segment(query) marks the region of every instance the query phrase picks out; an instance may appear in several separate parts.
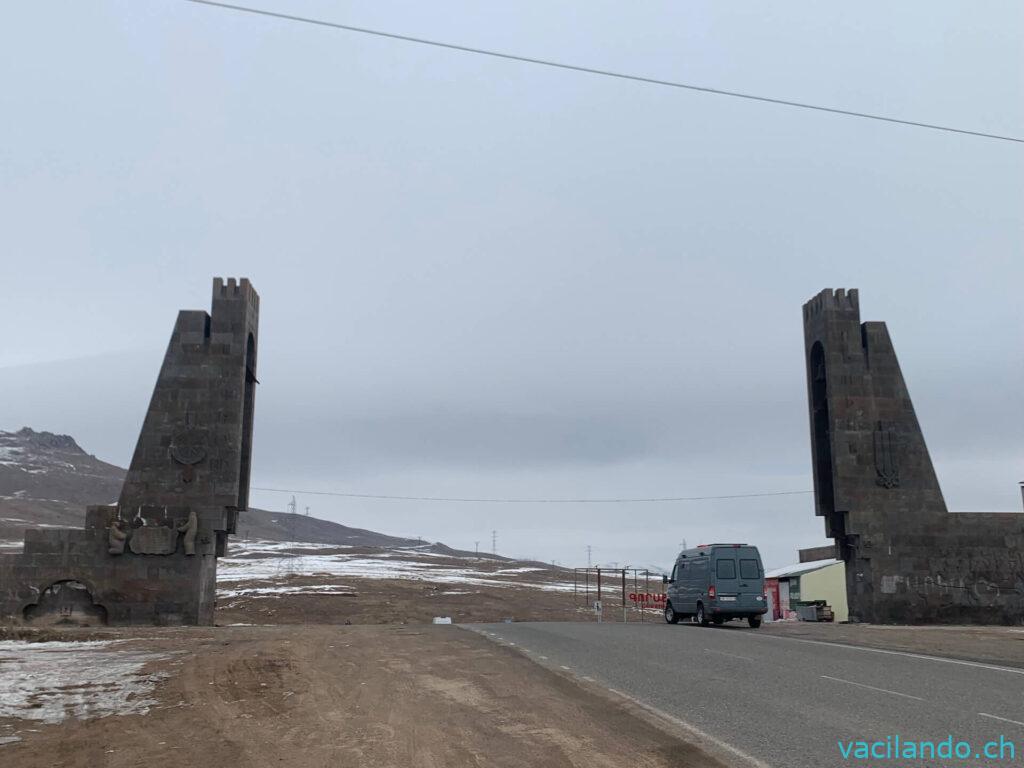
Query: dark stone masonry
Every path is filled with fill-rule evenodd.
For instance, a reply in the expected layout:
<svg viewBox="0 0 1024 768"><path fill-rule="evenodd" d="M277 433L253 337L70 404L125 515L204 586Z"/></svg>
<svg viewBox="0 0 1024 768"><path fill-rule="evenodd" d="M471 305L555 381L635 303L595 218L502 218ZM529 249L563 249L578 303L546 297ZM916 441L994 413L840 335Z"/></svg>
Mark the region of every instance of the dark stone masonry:
<svg viewBox="0 0 1024 768"><path fill-rule="evenodd" d="M826 534L835 540L838 556L845 561L850 619L879 623L1021 623L1024 618L1024 515L1009 513L950 513L947 509L885 322L860 322L857 290L824 290L803 306L816 513L825 518Z"/></svg>
<svg viewBox="0 0 1024 768"><path fill-rule="evenodd" d="M217 557L224 554L228 535L235 532L239 513L247 508L251 458L259 299L248 280L213 280L212 311L180 311L118 503L87 508L85 529L26 530L23 553L0 555L0 620L19 623L212 624L215 604Z"/></svg>

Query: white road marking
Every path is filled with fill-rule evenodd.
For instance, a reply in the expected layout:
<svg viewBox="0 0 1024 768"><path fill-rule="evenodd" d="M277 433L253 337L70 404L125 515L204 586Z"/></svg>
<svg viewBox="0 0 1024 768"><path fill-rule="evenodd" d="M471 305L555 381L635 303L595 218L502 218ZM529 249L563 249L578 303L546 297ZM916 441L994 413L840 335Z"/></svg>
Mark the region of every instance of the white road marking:
<svg viewBox="0 0 1024 768"><path fill-rule="evenodd" d="M923 698L890 690L879 688L861 683L825 675L821 675L821 678L844 683L871 690L913 699L920 701L924 701Z"/></svg>
<svg viewBox="0 0 1024 768"><path fill-rule="evenodd" d="M1004 722L1010 723L1018 725L1024 726L1024 722L1014 720L993 715L985 713L977 713L981 716Z"/></svg>
<svg viewBox="0 0 1024 768"><path fill-rule="evenodd" d="M858 651L893 655L978 668L1021 675L1024 675L1024 669L1013 668L977 662L906 652L852 645L840 643L770 635L766 634L756 635L752 634L748 636L764 639L779 640L843 648Z"/></svg>
<svg viewBox="0 0 1024 768"><path fill-rule="evenodd" d="M704 648L705 652L721 655L744 660L751 661L755 661L752 658L740 655L712 649Z"/></svg>

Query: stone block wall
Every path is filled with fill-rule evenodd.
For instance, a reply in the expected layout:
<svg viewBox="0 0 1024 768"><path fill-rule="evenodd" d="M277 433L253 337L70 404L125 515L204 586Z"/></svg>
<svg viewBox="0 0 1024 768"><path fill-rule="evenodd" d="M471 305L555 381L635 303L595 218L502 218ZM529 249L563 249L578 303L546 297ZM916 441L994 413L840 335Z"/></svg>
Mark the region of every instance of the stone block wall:
<svg viewBox="0 0 1024 768"><path fill-rule="evenodd" d="M0 621L7 623L31 622L33 613L51 614L47 591L60 584L71 583L83 585L90 601L98 609L90 616L71 611L63 617L58 610L52 623L130 625L135 624L171 625L184 624L213 624L216 583L216 560L211 557L186 556L179 542L174 554L157 556L109 556L107 531L100 529L34 529L26 531L23 553L0 555Z"/></svg>

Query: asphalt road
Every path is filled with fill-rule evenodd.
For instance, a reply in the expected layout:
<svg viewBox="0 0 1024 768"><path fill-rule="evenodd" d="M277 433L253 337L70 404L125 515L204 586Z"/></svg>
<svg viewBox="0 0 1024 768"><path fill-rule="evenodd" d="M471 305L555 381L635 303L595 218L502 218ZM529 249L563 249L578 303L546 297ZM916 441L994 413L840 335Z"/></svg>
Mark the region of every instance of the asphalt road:
<svg viewBox="0 0 1024 768"><path fill-rule="evenodd" d="M824 768L828 766L1017 765L1024 763L1024 670L984 664L780 637L744 627L704 628L694 625L587 623L513 623L470 626L495 641L513 645L539 663L592 680L682 722L735 762L779 768ZM971 743L972 756L966 760L844 759L836 742L862 740L942 741L949 736ZM1003 759L974 759L988 741L1011 741L1014 757L1002 746Z"/></svg>

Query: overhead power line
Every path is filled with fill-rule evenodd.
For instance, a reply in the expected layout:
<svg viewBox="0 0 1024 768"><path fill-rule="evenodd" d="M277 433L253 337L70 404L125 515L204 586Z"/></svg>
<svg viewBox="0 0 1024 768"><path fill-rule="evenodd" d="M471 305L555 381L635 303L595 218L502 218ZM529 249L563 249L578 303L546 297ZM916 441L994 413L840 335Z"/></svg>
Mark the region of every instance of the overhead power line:
<svg viewBox="0 0 1024 768"><path fill-rule="evenodd" d="M537 504L642 503L677 502L768 497L812 494L812 490L786 491L702 496L674 497L627 498L477 498L412 496L337 492L259 487L254 487L250 490L268 492L328 496L348 498L437 502L472 503Z"/></svg>
<svg viewBox="0 0 1024 768"><path fill-rule="evenodd" d="M753 101L788 107L822 112L989 139L1019 143L1024 143L1024 138L996 134L899 118L765 96L607 70L444 42L283 13L210 0L183 0L186 2L282 20L301 23L456 51L600 76Z"/></svg>

